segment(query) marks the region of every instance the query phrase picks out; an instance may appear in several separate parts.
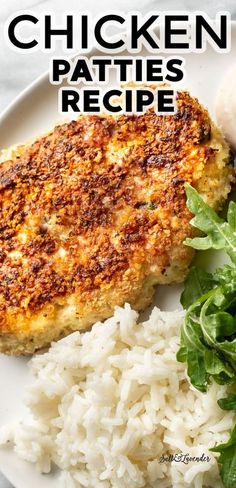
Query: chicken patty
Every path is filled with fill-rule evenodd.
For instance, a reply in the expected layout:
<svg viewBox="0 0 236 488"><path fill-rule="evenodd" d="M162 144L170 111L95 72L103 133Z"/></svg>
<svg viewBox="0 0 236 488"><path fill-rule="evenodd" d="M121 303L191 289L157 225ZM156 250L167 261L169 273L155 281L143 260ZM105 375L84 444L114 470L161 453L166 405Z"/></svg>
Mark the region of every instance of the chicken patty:
<svg viewBox="0 0 236 488"><path fill-rule="evenodd" d="M29 354L76 330L85 330L95 322L113 315L114 307L128 302L137 310L144 309L152 300L155 285L181 282L185 277L194 252L182 242L194 232L190 224L191 215L186 206L184 183L189 182L201 193L212 207L218 208L227 197L234 177L228 147L221 134L211 121L208 112L186 92L179 92L177 98L177 111L175 115L161 116L150 110L143 115L101 116L81 116L75 121L58 126L51 132L32 143L13 150L9 159L1 163L0 171L0 350L8 354Z"/></svg>

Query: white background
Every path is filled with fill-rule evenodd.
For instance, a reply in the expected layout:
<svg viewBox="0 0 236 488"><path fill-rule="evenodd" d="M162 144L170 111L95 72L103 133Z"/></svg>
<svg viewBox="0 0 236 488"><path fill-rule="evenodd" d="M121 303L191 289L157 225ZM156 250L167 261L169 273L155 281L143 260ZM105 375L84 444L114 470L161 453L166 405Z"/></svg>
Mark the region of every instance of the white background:
<svg viewBox="0 0 236 488"><path fill-rule="evenodd" d="M65 12L65 6L67 10L82 11L88 11L95 15L100 14L111 9L124 12L131 10L138 10L144 13L154 10L198 10L202 9L213 17L218 11L227 10L231 12L232 19L236 19L236 4L235 0L208 0L204 1L200 0L129 0L48 0L44 1L36 0L1 0L0 13L0 113L19 92L39 75L48 69L49 55L38 52L31 54L25 54L17 53L10 49L4 41L3 34L3 29L4 23L8 17L21 9L29 9L36 14L40 12L52 11L58 14L58 22L60 19L60 13Z"/></svg>
<svg viewBox="0 0 236 488"><path fill-rule="evenodd" d="M236 20L236 4L235 0L215 0L199 1L189 0L113 0L48 0L44 1L36 0L1 0L0 13L0 112L14 99L14 97L18 94L31 82L48 68L49 56L39 52L32 54L21 54L10 49L5 43L3 35L3 30L4 24L8 17L13 14L22 9L29 9L32 13L36 14L40 12L54 12L58 14L58 21L60 18L60 13L65 12L65 6L67 10L80 11L86 11L90 12L94 15L100 14L105 11L113 10L125 12L132 10L138 10L144 13L154 10L164 11L171 10L186 10L190 11L202 9L212 17L219 11L228 10L231 14L233 20ZM12 486L0 475L0 488L9 488Z"/></svg>

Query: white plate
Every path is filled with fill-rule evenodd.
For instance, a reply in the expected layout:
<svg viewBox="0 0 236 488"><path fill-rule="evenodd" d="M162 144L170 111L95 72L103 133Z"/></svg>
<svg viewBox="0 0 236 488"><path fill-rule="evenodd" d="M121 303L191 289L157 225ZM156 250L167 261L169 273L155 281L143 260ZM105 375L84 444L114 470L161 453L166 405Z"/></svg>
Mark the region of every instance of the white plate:
<svg viewBox="0 0 236 488"><path fill-rule="evenodd" d="M0 148L5 148L13 144L26 142L32 138L46 131L61 119L57 111L57 95L58 87L50 85L47 75L43 75L21 94L2 115L0 123ZM215 53L210 46L205 53L185 55L187 76L183 85L207 107L214 119L214 104L216 92L224 74L236 61L236 23L232 23L232 48L230 53L226 54ZM1 393L0 412L0 425L12 420L25 411L22 405L23 389L29 380L27 359L8 357L0 354L0 389ZM14 485L17 488L27 488L32 486L36 488L53 488L58 486L57 475L39 475L32 466L18 459L14 453L5 449L0 449L0 469ZM180 307L179 302L180 291L181 287L175 286L158 287L155 303L163 309L172 310ZM211 252L207 257L207 262L214 266L214 256ZM90 55L101 54L93 50ZM216 259L219 266L219 252ZM146 55L145 51L141 55Z"/></svg>

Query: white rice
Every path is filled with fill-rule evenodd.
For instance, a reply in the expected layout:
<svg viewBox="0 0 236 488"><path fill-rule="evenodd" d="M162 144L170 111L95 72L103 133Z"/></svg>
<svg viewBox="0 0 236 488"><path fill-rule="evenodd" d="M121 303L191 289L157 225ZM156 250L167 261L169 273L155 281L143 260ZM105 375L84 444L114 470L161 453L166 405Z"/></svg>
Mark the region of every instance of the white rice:
<svg viewBox="0 0 236 488"><path fill-rule="evenodd" d="M29 363L34 375L33 384L29 387L26 400L31 417L1 430L0 439L1 444L11 441L19 457L36 464L40 472L49 473L53 462L61 469L61 486L67 488L139 488L222 487L215 457L207 450L217 443L226 441L235 419L233 412L224 412L217 405L217 400L226 394L226 388L213 384L206 395L197 391L187 382L185 366L175 360L179 344L179 334L184 312L162 312L155 307L148 321L137 324L138 315L126 304L124 308L117 308L113 317L104 322L95 324L90 332L83 334L76 332L51 346L49 352L34 357ZM174 462L160 462L161 456L178 453L187 454L192 457L209 457L208 461Z"/></svg>

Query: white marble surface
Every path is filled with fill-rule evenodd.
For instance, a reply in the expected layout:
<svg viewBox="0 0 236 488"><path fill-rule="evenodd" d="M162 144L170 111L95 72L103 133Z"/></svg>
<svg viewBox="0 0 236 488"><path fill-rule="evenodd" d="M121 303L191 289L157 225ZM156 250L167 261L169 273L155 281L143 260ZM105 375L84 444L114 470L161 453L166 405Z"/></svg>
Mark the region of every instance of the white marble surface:
<svg viewBox="0 0 236 488"><path fill-rule="evenodd" d="M3 37L3 29L4 23L9 16L21 9L30 9L32 13L37 13L47 11L52 11L58 13L58 20L60 17L60 13L65 11L65 5L67 10L80 11L89 11L95 15L104 11L113 10L126 12L130 10L139 10L143 12L147 12L151 10L190 10L202 9L213 17L218 11L227 10L231 12L232 19L236 21L236 4L235 0L206 0L204 1L186 0L100 0L26 0L1 0L0 13L0 109L1 112L26 86L47 69L50 56L42 53L27 54L27 55L14 52L5 44ZM12 486L0 473L0 488L10 488Z"/></svg>

